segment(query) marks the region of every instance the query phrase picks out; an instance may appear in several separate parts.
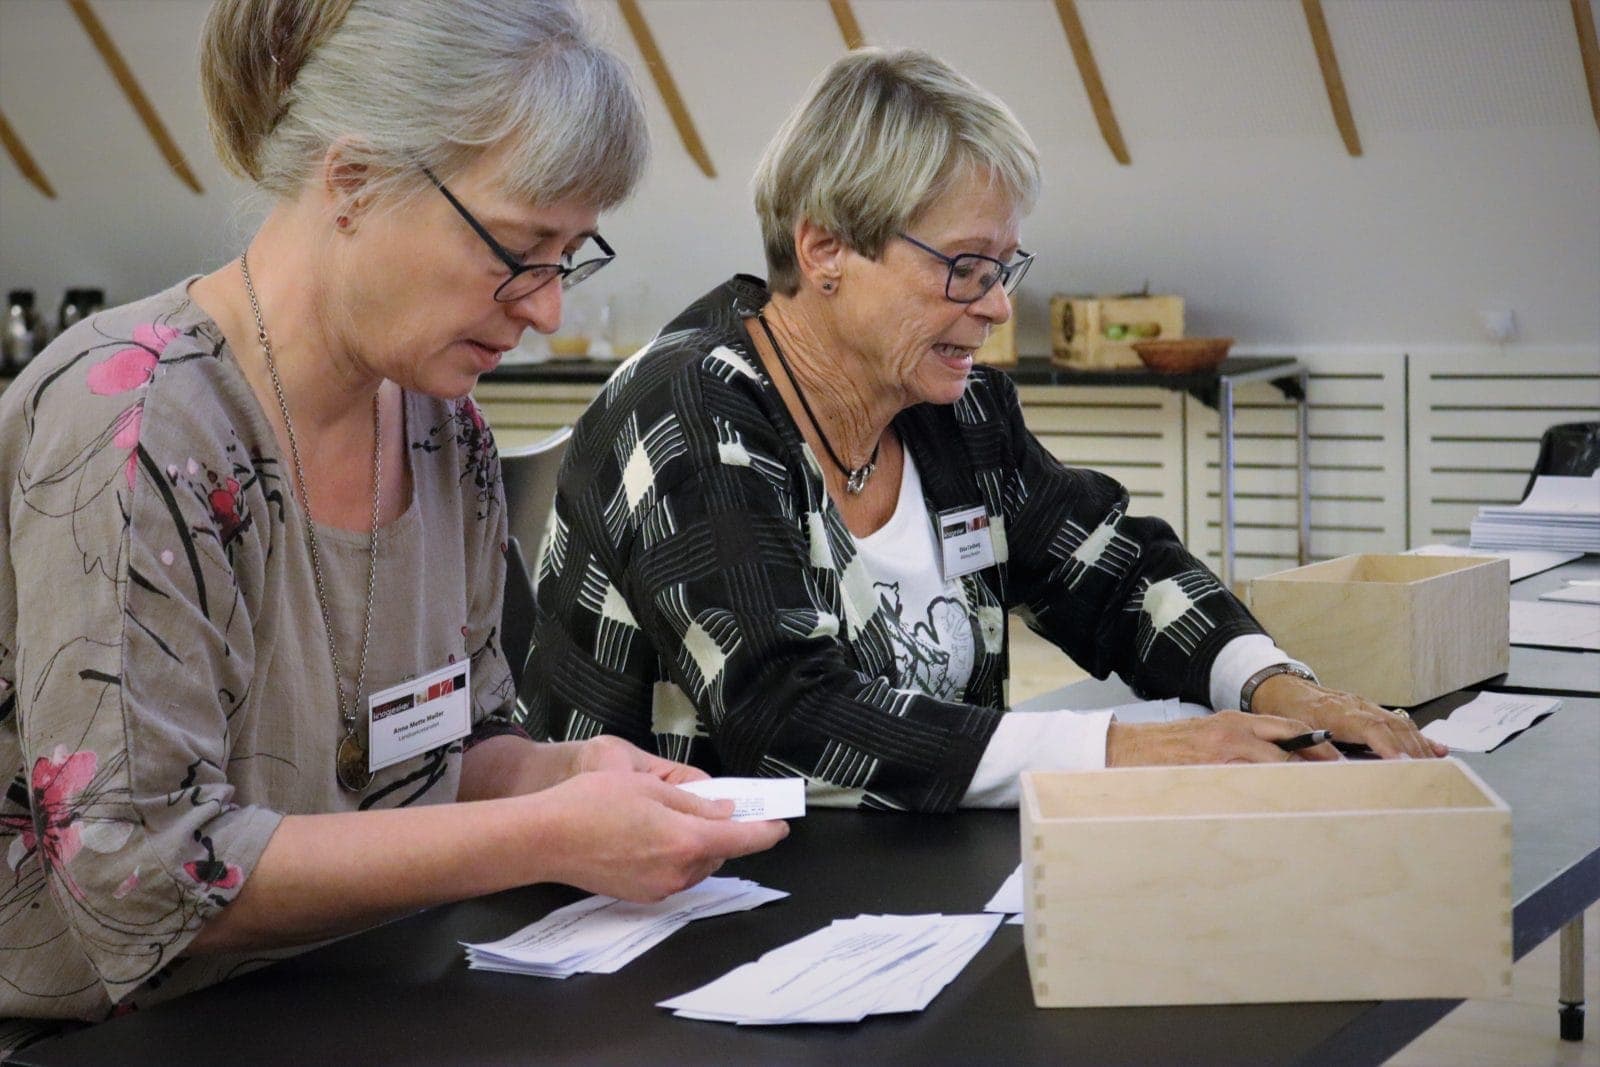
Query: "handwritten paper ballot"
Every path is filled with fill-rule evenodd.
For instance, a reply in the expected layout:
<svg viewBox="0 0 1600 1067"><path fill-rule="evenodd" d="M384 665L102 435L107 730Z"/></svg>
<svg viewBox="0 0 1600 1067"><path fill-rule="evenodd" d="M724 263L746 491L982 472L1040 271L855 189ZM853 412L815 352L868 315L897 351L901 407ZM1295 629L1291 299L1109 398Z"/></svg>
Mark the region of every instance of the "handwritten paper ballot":
<svg viewBox="0 0 1600 1067"><path fill-rule="evenodd" d="M653 904L633 904L605 896L592 896L559 909L498 942L465 945L470 969L563 978L579 972L612 973L656 945L691 921L753 908L790 895L743 879L711 876L695 886Z"/></svg>
<svg viewBox="0 0 1600 1067"><path fill-rule="evenodd" d="M1482 692L1470 702L1455 709L1447 718L1430 722L1421 731L1424 736L1447 745L1454 751L1489 752L1561 707L1560 699L1535 695Z"/></svg>
<svg viewBox="0 0 1600 1067"><path fill-rule="evenodd" d="M871 1014L920 1011L947 985L988 941L1001 920L999 915L935 915L909 916L864 916L843 920L776 949L698 989L658 1004L679 1016L747 1025L856 1022Z"/></svg>
<svg viewBox="0 0 1600 1067"><path fill-rule="evenodd" d="M757 778L719 777L683 783L679 788L708 799L731 799L736 803L732 821L753 821L797 818L805 815L806 807L804 778Z"/></svg>

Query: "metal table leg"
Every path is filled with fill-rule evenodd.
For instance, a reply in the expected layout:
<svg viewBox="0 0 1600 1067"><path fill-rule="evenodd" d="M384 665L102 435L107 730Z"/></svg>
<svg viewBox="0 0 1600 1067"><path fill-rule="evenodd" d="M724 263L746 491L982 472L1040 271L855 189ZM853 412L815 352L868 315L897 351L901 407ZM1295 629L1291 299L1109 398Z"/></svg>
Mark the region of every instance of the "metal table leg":
<svg viewBox="0 0 1600 1067"><path fill-rule="evenodd" d="M1309 372L1303 369L1299 372L1300 394L1296 405L1297 418L1298 562L1303 566L1310 562L1309 437L1308 416Z"/></svg>
<svg viewBox="0 0 1600 1067"><path fill-rule="evenodd" d="M1221 377L1218 382L1218 409L1220 420L1220 471L1221 517L1220 576L1224 586L1233 589L1235 554L1235 483L1233 382L1228 377Z"/></svg>
<svg viewBox="0 0 1600 1067"><path fill-rule="evenodd" d="M1558 997L1561 1005L1559 1010L1560 1038L1564 1041L1581 1041L1584 1036L1584 916L1581 912L1561 929L1559 947L1560 968Z"/></svg>

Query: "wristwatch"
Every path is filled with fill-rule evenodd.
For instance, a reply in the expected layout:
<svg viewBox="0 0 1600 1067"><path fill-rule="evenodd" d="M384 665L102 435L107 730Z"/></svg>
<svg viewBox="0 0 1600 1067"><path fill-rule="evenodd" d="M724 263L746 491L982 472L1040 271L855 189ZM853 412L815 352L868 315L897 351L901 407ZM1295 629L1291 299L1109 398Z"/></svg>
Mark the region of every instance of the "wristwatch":
<svg viewBox="0 0 1600 1067"><path fill-rule="evenodd" d="M1241 687L1239 709L1247 713L1252 711L1251 703L1254 693L1261 683L1271 677L1282 674L1290 674L1314 683L1318 681L1315 675L1305 666L1297 663L1277 663L1261 669L1249 677Z"/></svg>

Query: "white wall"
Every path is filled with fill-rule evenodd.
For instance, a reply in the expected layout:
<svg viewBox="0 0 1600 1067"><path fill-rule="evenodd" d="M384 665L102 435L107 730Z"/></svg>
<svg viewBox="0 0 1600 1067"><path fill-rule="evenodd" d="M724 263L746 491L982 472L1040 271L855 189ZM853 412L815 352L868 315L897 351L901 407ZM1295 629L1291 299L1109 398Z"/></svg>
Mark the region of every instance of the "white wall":
<svg viewBox="0 0 1600 1067"><path fill-rule="evenodd" d="M1079 0L1133 163L1117 165L1100 139L1050 0L853 0L870 42L927 46L1006 99L1042 146L1048 189L1023 234L1039 257L1021 296L1020 341L1025 352L1046 349L1045 306L1051 292L1151 287L1187 296L1191 334L1230 333L1247 349L1419 350L1484 345L1477 311L1490 305L1515 308L1521 330L1517 348L1600 350L1600 133L1590 109L1568 0L1326 0L1325 7L1366 154L1351 159L1336 134L1299 5L1293 0ZM61 0L0 0L0 105L60 195L46 201L0 159L0 288L35 287L51 308L66 285L101 284L119 302L214 266L239 248L255 211L212 159L196 85L196 40L204 0L93 0L207 191L197 198L173 178ZM708 181L688 158L611 4L597 5L640 75L657 149L642 192L604 225L624 259L590 285L633 303L625 317L656 322L733 270L762 270L746 180L766 139L815 74L844 49L825 0L644 0L643 7L720 175Z"/></svg>

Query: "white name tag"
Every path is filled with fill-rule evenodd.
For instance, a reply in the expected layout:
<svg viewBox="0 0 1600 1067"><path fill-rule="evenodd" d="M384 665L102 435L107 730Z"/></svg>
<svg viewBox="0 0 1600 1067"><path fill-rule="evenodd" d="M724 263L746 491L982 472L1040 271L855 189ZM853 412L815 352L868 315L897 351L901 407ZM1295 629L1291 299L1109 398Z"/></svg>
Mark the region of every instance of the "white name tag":
<svg viewBox="0 0 1600 1067"><path fill-rule="evenodd" d="M369 699L369 769L377 771L464 737L471 731L470 663L464 659L372 695Z"/></svg>
<svg viewBox="0 0 1600 1067"><path fill-rule="evenodd" d="M943 578L947 581L994 566L996 560L988 515L982 505L967 508L947 510L938 514L939 538L942 549Z"/></svg>

